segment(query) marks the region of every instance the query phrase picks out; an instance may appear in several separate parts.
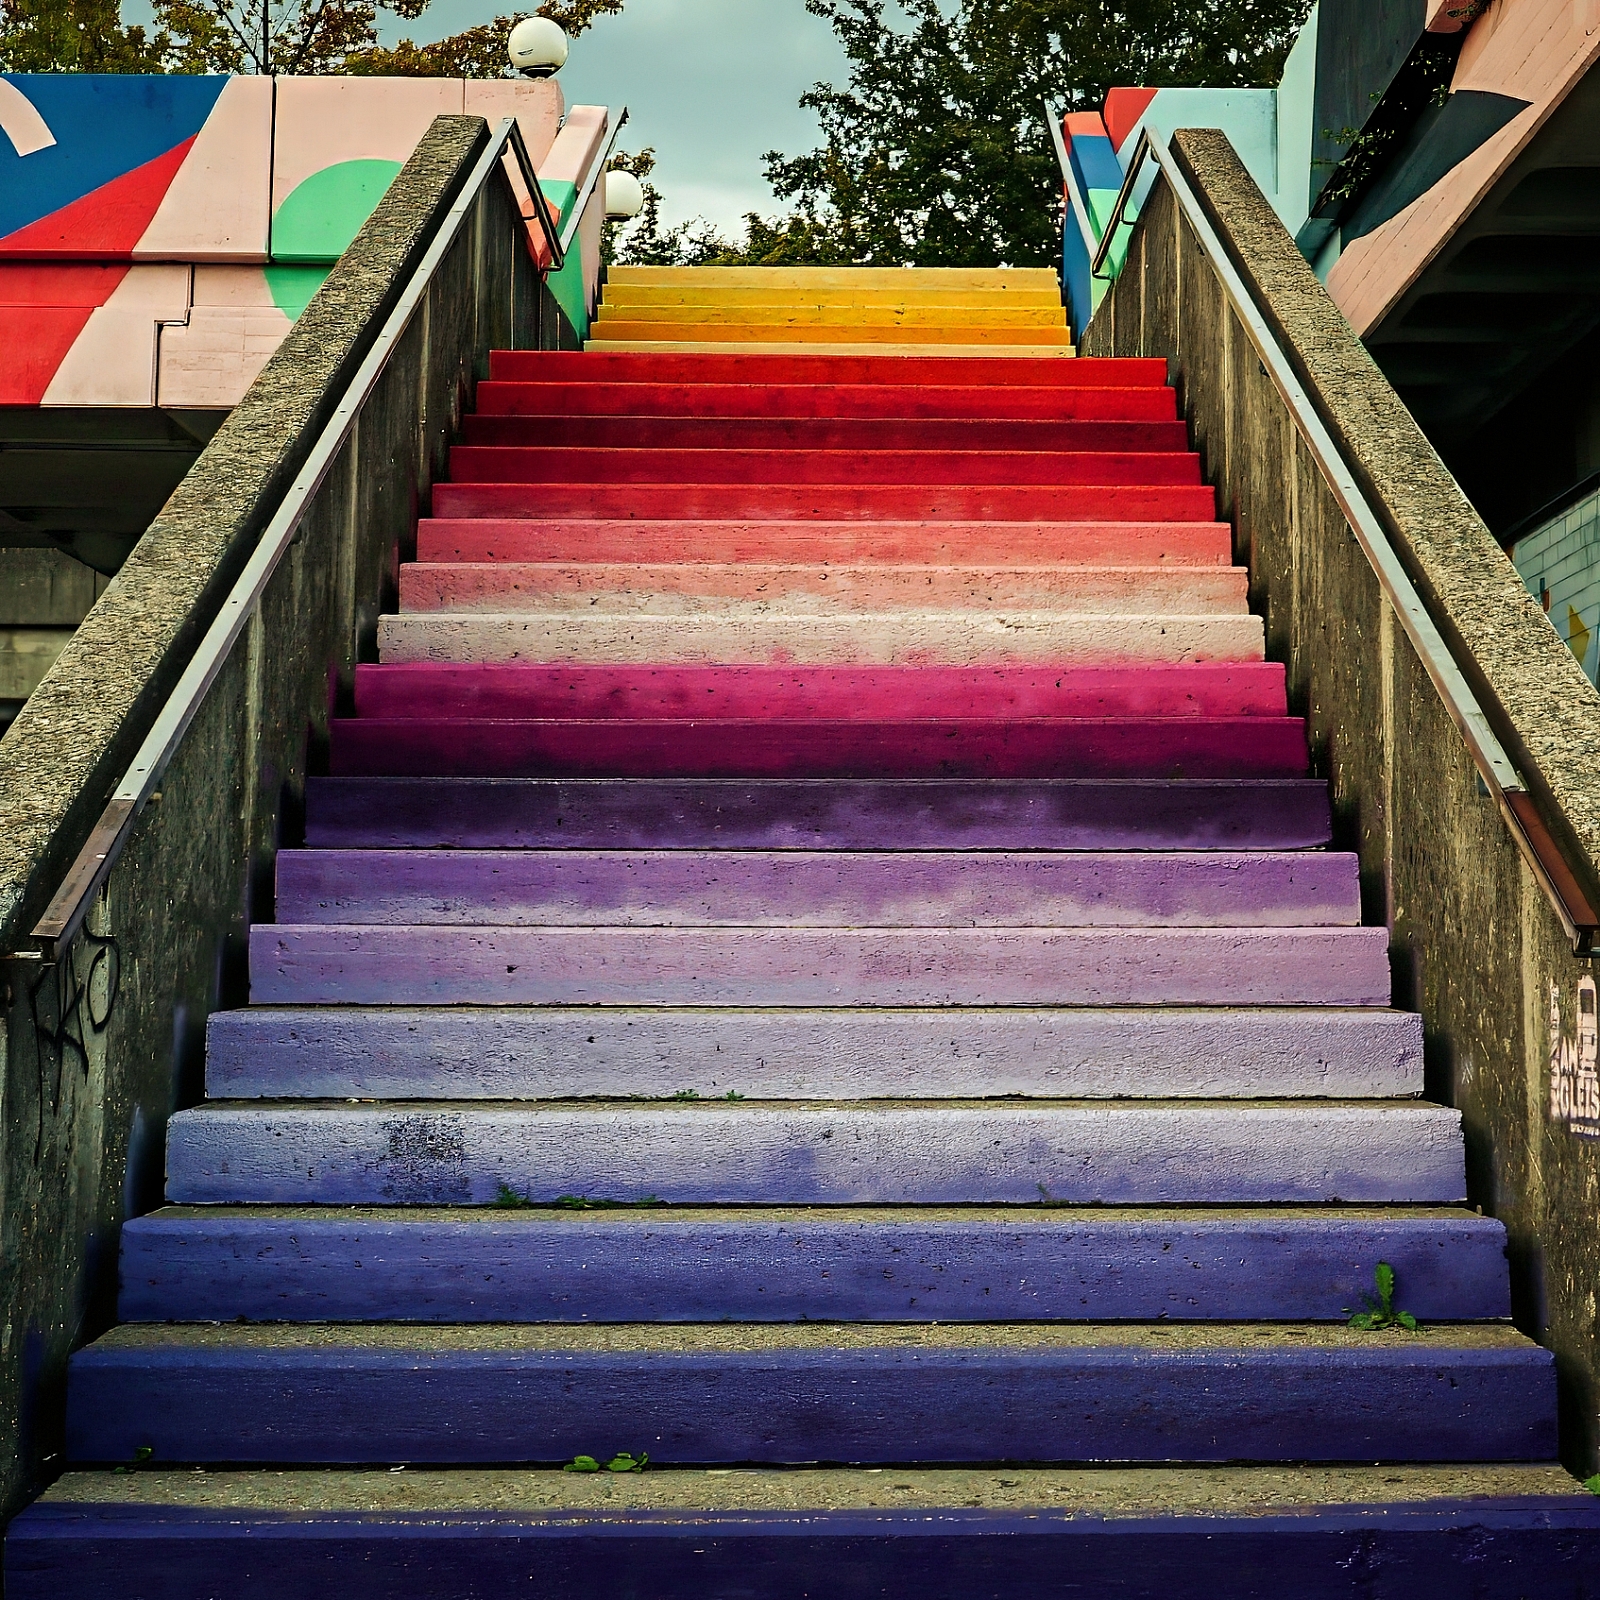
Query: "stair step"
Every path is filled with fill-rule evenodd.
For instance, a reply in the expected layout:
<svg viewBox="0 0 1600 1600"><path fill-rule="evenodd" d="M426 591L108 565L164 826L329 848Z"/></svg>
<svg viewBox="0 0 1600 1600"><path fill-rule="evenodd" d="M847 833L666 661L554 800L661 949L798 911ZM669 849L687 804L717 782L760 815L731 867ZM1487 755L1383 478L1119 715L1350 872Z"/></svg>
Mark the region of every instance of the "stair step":
<svg viewBox="0 0 1600 1600"><path fill-rule="evenodd" d="M124 1462L146 1447L158 1462L552 1463L629 1448L659 1463L956 1462L1213 1462L1546 1460L1555 1452L1553 1356L1510 1329L1488 1325L1390 1336L1315 1325L877 1327L723 1325L602 1327L121 1327L76 1354L69 1365L66 1459L73 1462Z"/></svg>
<svg viewBox="0 0 1600 1600"><path fill-rule="evenodd" d="M902 455L904 482L787 483L778 481L734 482L607 483L603 481L539 483L437 483L432 490L432 510L440 517L554 517L725 520L742 518L891 521L930 519L964 521L1060 522L1064 521L1211 522L1216 514L1215 490L1203 484L1146 485L1125 483L946 485L925 483L915 458Z"/></svg>
<svg viewBox="0 0 1600 1600"><path fill-rule="evenodd" d="M249 932L251 997L254 1004L600 1004L773 1006L1118 1005L1388 1005L1391 991L1387 928L831 928L469 927L256 924Z"/></svg>
<svg viewBox="0 0 1600 1600"><path fill-rule="evenodd" d="M1131 1211L1050 1209L1000 1215L986 1209L536 1211L167 1207L122 1225L119 1313L122 1322L405 1322L462 1323L795 1322L1238 1321L1341 1322L1371 1294L1377 1262L1393 1266L1403 1308L1428 1324L1510 1316L1504 1225L1463 1211L1409 1210Z"/></svg>
<svg viewBox="0 0 1600 1600"><path fill-rule="evenodd" d="M1280 1600L1290 1571L1295 1600L1347 1600L1353 1593L1406 1595L1413 1600L1525 1600L1532 1595L1587 1597L1600 1552L1600 1503L1559 1467L1499 1465L1434 1467L861 1469L656 1471L618 1477L531 1470L67 1473L13 1523L6 1559L10 1600L125 1600L134 1593L172 1600L280 1600L284 1594L340 1594L352 1600L436 1600L441 1593L556 1598L590 1592L692 1600L736 1594L795 1600L821 1595L913 1600L940 1594L985 1600L1060 1590L1041 1574L1066 1573L1082 1595L1160 1596L1167 1600Z"/></svg>
<svg viewBox="0 0 1600 1600"><path fill-rule="evenodd" d="M1177 422L1175 390L1125 377L1121 386L1073 383L1072 371L1093 363L1050 358L1047 371L1037 371L1044 363L1012 357L1002 373L928 375L919 380L908 374L932 364L913 356L875 362L876 375L870 382L835 370L855 365L849 358L823 358L814 363L832 374L818 382L784 381L750 372L746 361L807 363L806 357L653 357L650 374L627 381L614 364L638 359L628 354L586 353L583 366L533 381L491 379L478 384L476 416L647 416L745 418L817 418L830 422L879 419L971 422L1091 420ZM684 376L682 361L706 364L696 375ZM728 377L716 378L710 364L724 363ZM980 364L987 370L1002 365L990 359ZM677 377L660 369L673 364Z"/></svg>
<svg viewBox="0 0 1600 1600"><path fill-rule="evenodd" d="M1226 524L1213 522L898 522L627 520L440 518L418 522L418 559L425 562L552 561L630 561L717 562L803 561L844 563L1037 560L1093 567L1119 564L1226 567L1231 563L1231 532Z"/></svg>
<svg viewBox="0 0 1600 1600"><path fill-rule="evenodd" d="M1137 668L838 668L659 666L620 669L609 666L358 664L355 670L355 707L360 717L459 717L471 719L648 718L879 721L887 714L907 718L1155 716L1282 717L1287 714L1284 666L1266 661L1246 663L1155 665Z"/></svg>
<svg viewBox="0 0 1600 1600"><path fill-rule="evenodd" d="M1328 788L1321 780L851 780L342 778L310 777L306 786L306 844L317 847L947 849L1299 849L1327 845L1332 830Z"/></svg>
<svg viewBox="0 0 1600 1600"><path fill-rule="evenodd" d="M819 288L884 289L899 291L913 288L1049 290L1059 299L1059 279L1054 267L822 267L724 266L702 267L614 266L609 271L607 283L656 290L672 287L716 291L754 287L770 293L781 291L814 292Z"/></svg>
<svg viewBox="0 0 1600 1600"><path fill-rule="evenodd" d="M738 563L602 563L572 564L491 562L438 564L410 563L401 568L400 611L505 612L525 610L616 614L729 613L888 611L893 609L1046 610L1117 613L1242 614L1247 610L1246 572L1228 567L1123 567L1045 566L865 565Z"/></svg>
<svg viewBox="0 0 1600 1600"><path fill-rule="evenodd" d="M537 926L948 927L1217 926L1296 927L1360 925L1358 858L1343 853L1090 853L559 851L440 852L280 850L276 865L276 913L280 923Z"/></svg>
<svg viewBox="0 0 1600 1600"><path fill-rule="evenodd" d="M983 417L928 419L825 417L718 417L676 414L666 405L661 414L600 414L466 415L461 419L460 440L464 445L631 449L692 448L787 450L795 449L890 451L971 450L1105 452L1187 452L1190 446L1187 424L1180 420L1012 420Z"/></svg>
<svg viewBox="0 0 1600 1600"><path fill-rule="evenodd" d="M966 415L991 415L989 395L1010 386L1097 389L1141 387L1172 394L1165 359L997 359L993 356L783 355L761 352L735 354L506 351L490 352L490 380L521 384L583 383L706 384L751 386L817 386L823 392L841 386L883 385L904 388L969 387Z"/></svg>
<svg viewBox="0 0 1600 1600"><path fill-rule="evenodd" d="M986 1095L1070 1098L1376 1098L1420 1095L1423 1087L1422 1026L1416 1013L1374 1009L783 1009L276 1007L212 1012L207 1025L206 1090L212 1098L523 1099L670 1097L689 1090L711 1100L733 1091L754 1099L919 1099Z"/></svg>
<svg viewBox="0 0 1600 1600"><path fill-rule="evenodd" d="M899 301L862 303L816 298L809 304L775 296L724 302L705 293L693 300L666 301L642 297L606 297L591 324L597 336L613 325L644 324L664 330L698 325L712 332L731 326L808 330L818 327L837 329L847 338L854 329L869 337L879 329L901 329L913 339L942 336L959 343L966 331L980 336L999 329L1065 330L1065 309L1058 298L1052 303L1042 295L1027 303L994 296L928 304Z"/></svg>
<svg viewBox="0 0 1600 1600"><path fill-rule="evenodd" d="M608 279L602 309L640 306L659 308L704 306L719 308L751 306L858 309L882 307L978 309L1014 306L1045 308L1058 317L1065 314L1059 282L927 286L917 277L900 284L861 285L803 284L774 287L758 284L739 285L661 284Z"/></svg>
<svg viewBox="0 0 1600 1600"><path fill-rule="evenodd" d="M1150 1204L1457 1203L1466 1197L1459 1112L1423 1103L1267 1102L866 1102L836 1103L695 1103L210 1103L175 1114L168 1126L167 1198L176 1203L491 1205L508 1189L538 1205L568 1196L635 1203L645 1196L671 1204L795 1205Z"/></svg>
<svg viewBox="0 0 1600 1600"><path fill-rule="evenodd" d="M337 718L331 724L331 771L337 775L642 778L1113 778L1293 778L1305 775L1308 763L1304 721L1297 718L1153 718L770 722L764 719L532 720Z"/></svg>
<svg viewBox="0 0 1600 1600"><path fill-rule="evenodd" d="M966 611L882 612L757 615L734 613L593 615L568 612L454 615L440 614L383 615L378 622L379 657L386 662L414 661L627 664L815 664L995 666L1044 661L1060 666L1196 661L1258 661L1264 658L1264 623L1256 614L1138 615L1035 610L996 614Z"/></svg>

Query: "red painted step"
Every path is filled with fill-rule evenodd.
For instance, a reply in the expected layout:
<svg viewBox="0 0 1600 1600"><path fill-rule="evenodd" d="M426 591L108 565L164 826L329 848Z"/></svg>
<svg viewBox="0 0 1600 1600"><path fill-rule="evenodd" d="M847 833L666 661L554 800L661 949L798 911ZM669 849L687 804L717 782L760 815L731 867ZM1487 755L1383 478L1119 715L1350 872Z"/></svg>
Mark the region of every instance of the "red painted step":
<svg viewBox="0 0 1600 1600"><path fill-rule="evenodd" d="M1191 452L1047 452L861 450L629 449L457 446L450 450L449 469L453 483L819 484L1096 485L1130 484L1198 484L1201 480L1198 454Z"/></svg>
<svg viewBox="0 0 1600 1600"><path fill-rule="evenodd" d="M479 415L568 415L886 419L1091 419L1133 421L1170 421L1177 417L1175 392L1169 387L1076 387L1068 385L961 385L873 383L764 384L637 381L633 383L552 379L540 382L482 382L475 397Z"/></svg>
<svg viewBox="0 0 1600 1600"><path fill-rule="evenodd" d="M432 488L433 511L442 517L652 519L891 520L1055 522L1086 520L1211 522L1217 509L1214 490L1206 485L930 486L923 484L796 484L774 483L570 484L441 483Z"/></svg>
<svg viewBox="0 0 1600 1600"><path fill-rule="evenodd" d="M1168 383L1167 365L1163 359L1114 359L1031 357L858 356L753 354L494 351L489 358L491 380L541 383L566 380L657 383L834 384L868 383L966 385L997 388L1020 385L1093 388L1146 386L1163 389Z"/></svg>

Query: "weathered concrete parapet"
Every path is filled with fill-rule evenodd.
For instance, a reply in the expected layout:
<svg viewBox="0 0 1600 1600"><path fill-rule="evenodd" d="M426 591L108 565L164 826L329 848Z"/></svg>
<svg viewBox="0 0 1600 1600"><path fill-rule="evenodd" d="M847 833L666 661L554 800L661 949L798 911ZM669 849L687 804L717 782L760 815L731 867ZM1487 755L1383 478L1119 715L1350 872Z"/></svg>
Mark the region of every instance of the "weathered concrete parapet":
<svg viewBox="0 0 1600 1600"><path fill-rule="evenodd" d="M1234 528L1236 557L1250 565L1250 603L1265 619L1268 655L1286 662L1291 706L1306 715L1315 767L1332 783L1338 845L1360 853L1365 920L1390 925L1395 1002L1423 1013L1428 1094L1463 1111L1471 1199L1508 1226L1516 1321L1555 1351L1562 1380L1564 1459L1586 1477L1600 1466L1600 1230L1600 1083L1592 963L1574 958L1562 925L1478 776L1461 735L1393 611L1335 496L1166 180L1158 175L1131 239L1126 264L1082 340L1084 354L1167 357L1207 473ZM1221 134L1189 130L1174 135L1171 155L1412 577L1426 606L1577 867L1593 878L1600 861L1600 700L1399 400L1315 278Z"/></svg>

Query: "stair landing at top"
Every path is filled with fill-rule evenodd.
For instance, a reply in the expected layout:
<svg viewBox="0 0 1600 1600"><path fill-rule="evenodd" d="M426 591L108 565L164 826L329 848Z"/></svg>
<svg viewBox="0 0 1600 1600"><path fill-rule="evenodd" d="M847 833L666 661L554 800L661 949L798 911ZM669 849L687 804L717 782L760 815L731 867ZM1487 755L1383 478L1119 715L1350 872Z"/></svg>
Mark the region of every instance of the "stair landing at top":
<svg viewBox="0 0 1600 1600"><path fill-rule="evenodd" d="M925 268L613 267L586 348L605 351L874 355L1072 356L1074 352L1057 276L1052 268Z"/></svg>

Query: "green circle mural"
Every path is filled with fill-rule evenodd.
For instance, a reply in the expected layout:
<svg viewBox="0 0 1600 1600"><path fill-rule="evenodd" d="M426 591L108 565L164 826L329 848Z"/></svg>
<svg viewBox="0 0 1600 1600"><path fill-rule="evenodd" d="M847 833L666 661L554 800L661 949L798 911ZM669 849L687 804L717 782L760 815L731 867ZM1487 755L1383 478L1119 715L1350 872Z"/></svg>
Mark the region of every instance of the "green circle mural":
<svg viewBox="0 0 1600 1600"><path fill-rule="evenodd" d="M344 252L402 167L393 160L363 159L335 163L308 176L285 198L272 219L271 264L265 274L275 303L291 320L296 320L333 265Z"/></svg>

